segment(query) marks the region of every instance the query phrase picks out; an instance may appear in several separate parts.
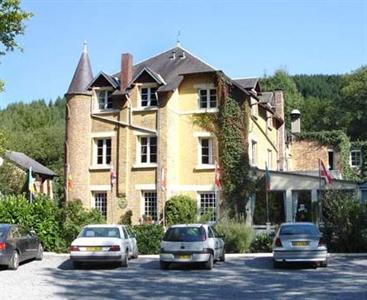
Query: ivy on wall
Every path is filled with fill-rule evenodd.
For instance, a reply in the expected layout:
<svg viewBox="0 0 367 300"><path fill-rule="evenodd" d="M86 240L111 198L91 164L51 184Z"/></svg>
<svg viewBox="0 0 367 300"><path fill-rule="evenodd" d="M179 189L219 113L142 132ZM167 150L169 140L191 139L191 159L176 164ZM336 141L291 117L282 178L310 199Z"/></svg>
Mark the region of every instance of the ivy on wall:
<svg viewBox="0 0 367 300"><path fill-rule="evenodd" d="M367 181L367 141L355 141L351 143L351 149L360 150L361 152L362 165L361 166L359 176L360 174L361 181Z"/></svg>
<svg viewBox="0 0 367 300"><path fill-rule="evenodd" d="M249 105L245 98L241 98L233 93L229 82L218 73L215 79L218 92L219 105L219 109L218 113L203 113L194 116L194 124L199 126L214 134L217 138L218 144L219 163L222 170L222 191L223 195L226 200L225 204L230 217L239 217L245 213L245 207L248 199L255 189L255 181L251 176L248 152L248 139Z"/></svg>
<svg viewBox="0 0 367 300"><path fill-rule="evenodd" d="M308 132L302 132L296 135L301 140L309 140L318 142L325 146L329 145L334 147L334 149L340 153L341 172L344 179L348 180L359 181L361 180L361 178L357 171L351 167L349 162L350 158L351 143L347 135L343 131L339 130L332 131Z"/></svg>

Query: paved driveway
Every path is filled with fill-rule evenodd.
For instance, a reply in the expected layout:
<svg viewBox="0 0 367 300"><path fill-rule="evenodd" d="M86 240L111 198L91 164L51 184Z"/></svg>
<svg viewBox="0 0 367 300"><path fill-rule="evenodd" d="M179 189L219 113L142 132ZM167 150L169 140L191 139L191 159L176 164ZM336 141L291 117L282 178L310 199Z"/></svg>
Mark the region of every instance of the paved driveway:
<svg viewBox="0 0 367 300"><path fill-rule="evenodd" d="M17 271L0 270L0 294L2 299L133 299L264 299L280 298L285 299L303 298L312 299L367 299L367 257L333 257L328 268L321 268L315 269L305 266L276 270L272 268L271 258L266 256L260 257L230 258L224 263L217 263L211 272L198 267L190 268L182 266L166 271L159 270L158 258L140 258L131 262L128 269L111 266L96 266L78 270L74 270L70 261L64 256L46 256L42 262L35 261L21 265Z"/></svg>

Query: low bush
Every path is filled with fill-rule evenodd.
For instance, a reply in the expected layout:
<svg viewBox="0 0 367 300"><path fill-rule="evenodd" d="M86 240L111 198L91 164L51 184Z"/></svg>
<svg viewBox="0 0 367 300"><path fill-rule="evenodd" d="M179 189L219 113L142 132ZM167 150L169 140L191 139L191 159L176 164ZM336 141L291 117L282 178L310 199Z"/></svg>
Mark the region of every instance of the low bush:
<svg viewBox="0 0 367 300"><path fill-rule="evenodd" d="M246 225L244 221L239 221L241 222L229 220L225 220L220 222L216 224L215 228L219 234L224 236L225 248L227 253L243 253L248 252L251 242L253 234L252 228Z"/></svg>
<svg viewBox="0 0 367 300"><path fill-rule="evenodd" d="M136 236L139 252L141 254L158 254L160 250L160 241L164 234L164 228L162 225L146 224L144 225L135 225L130 227L133 232Z"/></svg>
<svg viewBox="0 0 367 300"><path fill-rule="evenodd" d="M256 235L254 239L252 241L250 247L250 252L255 253L261 253L272 252L272 248L273 236L268 235L270 234L263 233L262 234Z"/></svg>
<svg viewBox="0 0 367 300"><path fill-rule="evenodd" d="M184 195L179 195L173 197L168 200L165 206L165 210L166 220L168 226L175 224L183 224L192 223L196 222L197 218L197 210L196 201L188 196Z"/></svg>

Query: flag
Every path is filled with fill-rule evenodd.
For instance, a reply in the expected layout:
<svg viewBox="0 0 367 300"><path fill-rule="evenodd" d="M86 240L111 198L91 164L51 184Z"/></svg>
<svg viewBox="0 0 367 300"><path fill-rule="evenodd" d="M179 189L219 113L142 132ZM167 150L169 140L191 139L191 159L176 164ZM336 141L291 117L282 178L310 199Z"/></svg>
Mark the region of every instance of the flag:
<svg viewBox="0 0 367 300"><path fill-rule="evenodd" d="M161 180L160 185L161 183L161 189L162 191L166 190L166 170L163 166L161 169Z"/></svg>
<svg viewBox="0 0 367 300"><path fill-rule="evenodd" d="M332 184L333 180L333 178L329 171L326 168L322 160L319 160L319 171L320 177L324 177L325 180L327 184Z"/></svg>
<svg viewBox="0 0 367 300"><path fill-rule="evenodd" d="M117 175L114 169L112 164L111 163L110 170L110 174L111 186L115 186L113 185L116 184Z"/></svg>
<svg viewBox="0 0 367 300"><path fill-rule="evenodd" d="M265 164L265 173L266 189L269 190L270 190L271 186L270 181L271 183L271 179L270 172L269 172L267 164Z"/></svg>
<svg viewBox="0 0 367 300"><path fill-rule="evenodd" d="M215 160L215 185L219 190L221 187L221 170L218 163Z"/></svg>
<svg viewBox="0 0 367 300"><path fill-rule="evenodd" d="M28 182L28 188L29 192L33 193L35 192L34 185L34 178L32 176L32 167L29 167Z"/></svg>

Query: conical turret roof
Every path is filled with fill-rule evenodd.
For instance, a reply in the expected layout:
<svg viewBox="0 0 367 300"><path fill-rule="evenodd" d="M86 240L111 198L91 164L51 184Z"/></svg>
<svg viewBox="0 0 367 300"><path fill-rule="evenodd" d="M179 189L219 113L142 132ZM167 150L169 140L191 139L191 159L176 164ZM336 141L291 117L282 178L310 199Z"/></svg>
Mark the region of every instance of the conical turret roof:
<svg viewBox="0 0 367 300"><path fill-rule="evenodd" d="M83 52L81 56L68 90L66 95L75 94L89 94L87 88L90 83L93 79L93 75L91 66L88 54L87 49L86 43L85 42Z"/></svg>

